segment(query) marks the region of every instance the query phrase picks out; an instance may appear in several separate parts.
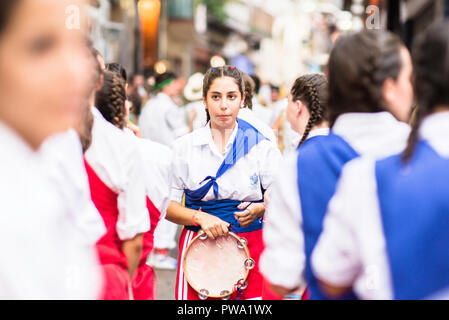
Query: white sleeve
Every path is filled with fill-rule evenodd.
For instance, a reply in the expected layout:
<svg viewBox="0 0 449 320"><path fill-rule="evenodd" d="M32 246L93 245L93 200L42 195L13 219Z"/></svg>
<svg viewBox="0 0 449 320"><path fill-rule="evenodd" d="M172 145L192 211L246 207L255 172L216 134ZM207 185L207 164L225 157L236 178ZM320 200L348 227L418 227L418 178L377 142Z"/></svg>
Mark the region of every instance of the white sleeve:
<svg viewBox="0 0 449 320"><path fill-rule="evenodd" d="M372 186L374 182L374 162L364 159L356 159L346 165L343 169L341 177L337 185L336 193L329 203L328 210L323 223L323 231L319 239L316 247L312 255L312 267L317 278L336 286L341 286L343 287L353 285L356 278L361 271L362 267L361 255L356 232L358 228L363 227L363 219L365 208L369 207L376 206L376 193L372 193Z"/></svg>
<svg viewBox="0 0 449 320"><path fill-rule="evenodd" d="M139 151L137 148L136 141L131 140L138 138L129 137L124 141L128 143L128 147L123 148L121 159L121 165L123 169L122 175L123 183L118 193L118 206L119 214L116 229L121 240L128 240L133 238L137 235L141 233L147 232L150 228L149 214L146 205L146 190L143 177L143 166L142 159L139 155Z"/></svg>
<svg viewBox="0 0 449 320"><path fill-rule="evenodd" d="M185 157L182 156L182 151L179 150L182 144L177 140L173 148L173 157L171 169L171 177L170 200L177 202L181 204L184 192L186 186L183 178L188 176L188 167L185 161Z"/></svg>
<svg viewBox="0 0 449 320"><path fill-rule="evenodd" d="M262 186L265 190L269 188L273 183L276 177L280 163L282 158L281 154L279 150L273 142L267 141L263 141L265 150L264 155L261 156L261 162L260 177Z"/></svg>
<svg viewBox="0 0 449 320"><path fill-rule="evenodd" d="M292 289L304 284L305 254L304 241L304 237L302 229L302 218L297 180L296 153L292 153L281 162L280 171L272 188L271 192L271 196L265 216L265 222L263 230L263 238L266 246L260 260L260 269L264 276L273 284Z"/></svg>
<svg viewBox="0 0 449 320"><path fill-rule="evenodd" d="M140 141L141 155L143 156L147 194L150 199L161 214L161 219L164 219L170 200L171 176L172 156L172 152L170 148L160 144L146 140L141 139Z"/></svg>

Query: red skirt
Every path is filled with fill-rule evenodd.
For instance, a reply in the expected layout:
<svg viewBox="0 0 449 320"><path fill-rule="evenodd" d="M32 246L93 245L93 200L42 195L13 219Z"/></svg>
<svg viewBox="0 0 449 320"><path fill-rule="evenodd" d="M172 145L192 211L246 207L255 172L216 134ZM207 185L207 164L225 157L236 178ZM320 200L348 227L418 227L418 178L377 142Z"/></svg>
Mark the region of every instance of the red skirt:
<svg viewBox="0 0 449 320"><path fill-rule="evenodd" d="M105 276L103 290L101 297L101 300L129 300L129 275L126 269L116 264L103 264L102 267Z"/></svg>
<svg viewBox="0 0 449 320"><path fill-rule="evenodd" d="M146 264L143 265L138 267L138 268L132 282L132 288L135 301L136 300L155 300L157 295L156 288L156 279L154 271L152 267Z"/></svg>
<svg viewBox="0 0 449 320"><path fill-rule="evenodd" d="M262 229L244 233L237 233L237 235L246 239L251 258L255 260L255 266L249 273L247 281L248 281L248 286L243 292L243 297L239 298L243 300L256 299L261 299L262 295L263 277L259 270L259 259L264 247L263 244L262 233ZM185 229L184 228L180 236L179 247L178 269L175 292L177 300L199 300L198 293L188 284L183 272L183 252L188 246L192 239L196 237L198 233ZM237 300L237 294L235 293L231 295L230 300Z"/></svg>

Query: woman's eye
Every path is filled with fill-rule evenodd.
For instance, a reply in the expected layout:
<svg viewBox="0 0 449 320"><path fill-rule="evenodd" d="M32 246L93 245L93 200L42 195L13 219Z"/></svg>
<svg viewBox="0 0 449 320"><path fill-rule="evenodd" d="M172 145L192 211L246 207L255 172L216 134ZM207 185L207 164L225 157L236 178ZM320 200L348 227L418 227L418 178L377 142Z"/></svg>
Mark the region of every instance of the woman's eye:
<svg viewBox="0 0 449 320"><path fill-rule="evenodd" d="M219 99L219 96L218 95L214 95L213 94L212 99L215 100Z"/></svg>
<svg viewBox="0 0 449 320"><path fill-rule="evenodd" d="M29 47L30 51L35 54L40 54L44 53L50 49L51 49L55 42L52 38L48 37L43 37L38 39L37 39L32 42Z"/></svg>
<svg viewBox="0 0 449 320"><path fill-rule="evenodd" d="M233 100L237 97L234 95L230 95L229 94L228 99Z"/></svg>

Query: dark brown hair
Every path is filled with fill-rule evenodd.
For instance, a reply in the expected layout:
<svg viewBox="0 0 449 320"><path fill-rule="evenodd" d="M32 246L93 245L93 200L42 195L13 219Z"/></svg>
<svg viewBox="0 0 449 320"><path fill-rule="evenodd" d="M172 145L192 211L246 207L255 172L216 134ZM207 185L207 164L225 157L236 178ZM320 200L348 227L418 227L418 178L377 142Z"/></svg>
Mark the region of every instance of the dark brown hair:
<svg viewBox="0 0 449 320"><path fill-rule="evenodd" d="M390 32L374 30L368 30L340 37L331 53L328 66L329 74L329 103L330 123L332 127L339 115L351 112L363 112L368 113L385 111L385 104L383 98L383 83L389 78L397 79L402 67L400 50L403 45L399 37Z"/></svg>
<svg viewBox="0 0 449 320"><path fill-rule="evenodd" d="M126 124L125 113L124 109L126 98L125 82L119 73L111 71L104 71L104 81L103 86L96 94L95 101L95 105L106 120L110 122L117 127L121 129L125 128Z"/></svg>
<svg viewBox="0 0 449 320"><path fill-rule="evenodd" d="M83 119L81 124L76 129L77 132L82 145L83 153L85 153L89 148L92 142L93 115L89 105L86 105L86 109L84 111Z"/></svg>
<svg viewBox="0 0 449 320"><path fill-rule="evenodd" d="M245 92L245 83L243 73L238 69L232 66L224 66L222 67L212 68L208 70L204 77L203 84L203 97L207 99L207 94L214 80L218 78L228 77L233 78L238 87L243 99ZM207 118L207 122L211 121L210 120L210 114L206 108ZM245 103L247 102L245 99Z"/></svg>
<svg viewBox="0 0 449 320"><path fill-rule="evenodd" d="M0 35L8 25L10 19L18 5L21 1L19 0L3 0L1 1L0 2Z"/></svg>
<svg viewBox="0 0 449 320"><path fill-rule="evenodd" d="M255 91L255 83L252 77L248 75L245 73L243 73L243 76L245 88L245 94L244 107L246 107L252 110L253 105L252 101Z"/></svg>
<svg viewBox="0 0 449 320"><path fill-rule="evenodd" d="M327 102L328 97L327 92L327 85L328 85L326 76L322 74L309 74L301 77L296 80L291 90L292 100L297 101L299 100L305 104L310 113L310 118L308 122L304 133L298 147L302 145L307 139L311 130L315 125L319 125L325 121L328 121Z"/></svg>
<svg viewBox="0 0 449 320"><path fill-rule="evenodd" d="M415 91L418 105L409 139L408 144L403 155L403 162L408 162L412 157L419 138L419 129L424 118L434 112L438 106L449 106L449 21L435 23L431 26L417 38L413 51L413 59L415 78Z"/></svg>

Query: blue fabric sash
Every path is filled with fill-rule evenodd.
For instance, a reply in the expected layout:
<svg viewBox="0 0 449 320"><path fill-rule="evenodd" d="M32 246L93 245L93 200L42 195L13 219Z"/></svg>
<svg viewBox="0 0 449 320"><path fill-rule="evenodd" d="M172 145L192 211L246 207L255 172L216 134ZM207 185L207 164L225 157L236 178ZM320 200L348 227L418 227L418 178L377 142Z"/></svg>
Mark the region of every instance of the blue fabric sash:
<svg viewBox="0 0 449 320"><path fill-rule="evenodd" d="M260 132L247 122L238 118L238 130L231 149L226 156L223 162L216 173L215 177L209 176L204 179L201 184L207 181L205 185L196 190L184 190L185 194L185 206L189 208L197 210L200 208L207 213L212 214L231 224L237 232L245 232L254 231L262 228L262 222L257 218L249 227L244 228L240 227L237 220L235 220L234 213L244 211L236 208L242 201L231 200L227 199L223 200L201 201L212 187L216 199L218 198L219 188L217 180L239 160L245 156L250 150L260 142L267 139ZM186 226L187 230L197 231L201 228L195 227Z"/></svg>
<svg viewBox="0 0 449 320"><path fill-rule="evenodd" d="M235 212L240 212L244 211L237 208L241 203L241 201L231 200L226 199L224 200L198 201L193 201L186 199L185 206L191 209L198 210L200 209L205 212L213 215L231 224L232 227L235 232L240 233L249 232L259 230L263 227L263 223L260 218L256 219L250 226L244 228L240 226L238 220L235 219ZM201 229L200 227L186 226L185 228L192 231L197 232ZM257 202L263 202L262 200Z"/></svg>
<svg viewBox="0 0 449 320"><path fill-rule="evenodd" d="M406 300L427 299L436 294L449 288L449 256L448 252L449 240L449 160L441 157L427 142L421 141L417 146L415 153L410 162L404 165L401 159L401 154L376 162L376 180L389 265L391 274L394 299Z"/></svg>
<svg viewBox="0 0 449 320"><path fill-rule="evenodd" d="M309 287L312 300L323 300L328 298L321 291L318 286L317 280L314 275L311 266L311 257L323 228L323 223L328 204L333 195L344 164L358 156L354 150L345 140L331 132L328 136L320 136L314 137L306 141L298 150L297 166L298 174L298 184L303 220L302 226L304 234L306 259L305 278ZM355 295L351 293L341 299L356 299Z"/></svg>

